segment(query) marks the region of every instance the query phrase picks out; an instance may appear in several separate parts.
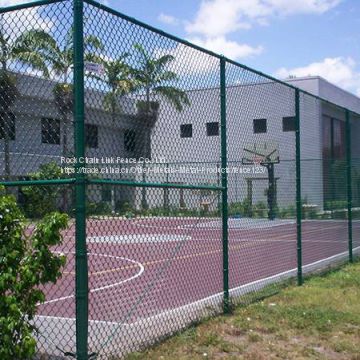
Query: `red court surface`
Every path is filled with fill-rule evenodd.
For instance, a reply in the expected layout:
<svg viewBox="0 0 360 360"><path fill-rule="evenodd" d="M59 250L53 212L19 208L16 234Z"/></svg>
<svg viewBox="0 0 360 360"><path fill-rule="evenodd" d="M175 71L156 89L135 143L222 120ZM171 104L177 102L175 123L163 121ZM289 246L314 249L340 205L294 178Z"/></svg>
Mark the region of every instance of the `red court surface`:
<svg viewBox="0 0 360 360"><path fill-rule="evenodd" d="M87 223L87 232L89 268L89 320L121 324L130 324L136 321L195 302L221 292L223 279L222 264L222 233L220 219L172 218L110 219L90 219ZM265 220L256 221L243 219L240 225L229 223L229 277L230 289L297 268L296 224L294 220L278 220L275 224ZM303 264L307 265L347 251L348 247L348 224L346 220L309 220L302 223ZM64 244L56 250L67 255L67 264L62 277L55 285L50 285L45 289L47 302L39 307L39 314L45 317L75 319L75 289L74 226L64 234ZM353 221L354 248L360 246L360 222Z"/></svg>

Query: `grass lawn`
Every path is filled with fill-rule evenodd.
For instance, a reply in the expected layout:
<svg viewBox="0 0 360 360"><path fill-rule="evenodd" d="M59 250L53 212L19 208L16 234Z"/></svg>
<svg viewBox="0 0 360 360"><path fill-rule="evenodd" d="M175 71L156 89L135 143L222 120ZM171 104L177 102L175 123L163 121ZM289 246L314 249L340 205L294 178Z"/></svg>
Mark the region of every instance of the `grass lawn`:
<svg viewBox="0 0 360 360"><path fill-rule="evenodd" d="M128 356L127 360L145 359L260 359L343 359L360 360L360 261L323 276L317 276L307 280L303 287L290 287L283 290L278 294L247 306L236 307L232 315L218 317L193 327L155 347L142 353L133 353Z"/></svg>

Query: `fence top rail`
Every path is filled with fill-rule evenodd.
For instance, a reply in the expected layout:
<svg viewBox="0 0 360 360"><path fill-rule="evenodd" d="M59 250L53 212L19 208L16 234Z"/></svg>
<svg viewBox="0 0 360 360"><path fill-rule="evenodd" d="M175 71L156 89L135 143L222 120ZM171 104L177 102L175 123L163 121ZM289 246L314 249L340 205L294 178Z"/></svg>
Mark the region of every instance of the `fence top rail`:
<svg viewBox="0 0 360 360"><path fill-rule="evenodd" d="M38 1L26 2L19 4L4 7L0 7L0 14L6 13L8 12L20 10L30 8L58 3L64 2L70 0L36 0Z"/></svg>
<svg viewBox="0 0 360 360"><path fill-rule="evenodd" d="M83 2L114 15L141 27L189 47L219 59L223 59L228 63L254 73L269 80L283 85L294 90L298 90L302 94L309 96L328 104L333 105L344 111L349 111L349 113L360 117L360 114L348 109L345 107L334 103L328 100L297 87L284 81L278 79L272 76L257 70L219 54L192 43L188 41L159 29L134 18L126 15L94 0L83 0ZM73 0L36 0L38 1L24 3L0 8L0 14L18 10L68 1L75 1Z"/></svg>
<svg viewBox="0 0 360 360"><path fill-rule="evenodd" d="M84 0L84 3L86 3L121 18L134 24L170 39L200 51L216 58L224 57L216 53L194 44L188 41L159 29L134 18L126 15L120 12L98 2L93 0Z"/></svg>
<svg viewBox="0 0 360 360"><path fill-rule="evenodd" d="M194 44L188 41L168 33L134 18L126 15L105 5L101 4L94 0L84 0L84 2L121 18L134 24L142 27L160 35L200 51L209 55L215 57L219 59L223 58L228 63L240 67L245 70L252 72L260 76L288 87L294 90L298 90L302 93L323 102L334 105L339 108L345 111L349 111L356 115L360 115L355 112L348 109L340 105L335 104L330 101L306 91L299 88L286 82L264 73L221 55Z"/></svg>

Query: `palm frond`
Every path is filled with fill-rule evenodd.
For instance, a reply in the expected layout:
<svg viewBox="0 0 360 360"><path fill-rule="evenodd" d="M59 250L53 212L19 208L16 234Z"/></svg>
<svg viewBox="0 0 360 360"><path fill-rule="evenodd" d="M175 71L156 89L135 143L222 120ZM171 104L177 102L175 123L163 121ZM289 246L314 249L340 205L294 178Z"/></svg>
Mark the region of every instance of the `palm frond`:
<svg viewBox="0 0 360 360"><path fill-rule="evenodd" d="M43 72L44 76L48 77L49 73L47 65L51 65L55 67L59 67L60 58L60 50L55 39L48 33L42 30L33 29L23 33L16 39L11 49L11 58L19 60Z"/></svg>
<svg viewBox="0 0 360 360"><path fill-rule="evenodd" d="M99 50L103 50L104 48L104 46L102 42L97 36L93 35L86 35L84 38L84 48L87 50L94 50L92 49Z"/></svg>
<svg viewBox="0 0 360 360"><path fill-rule="evenodd" d="M42 30L32 29L21 34L15 41L12 47L12 52L15 52L21 49L27 48L36 51L50 52L51 53L60 51L58 47L55 39L49 34L45 31Z"/></svg>
<svg viewBox="0 0 360 360"><path fill-rule="evenodd" d="M175 60L174 56L170 55L164 55L157 59L154 59L154 66L157 72L159 73L165 69L169 64L170 63Z"/></svg>
<svg viewBox="0 0 360 360"><path fill-rule="evenodd" d="M18 60L26 64L30 65L33 69L41 71L44 77L49 78L50 75L48 67L41 54L32 51L26 52L25 51L18 53L16 56L16 60Z"/></svg>
<svg viewBox="0 0 360 360"><path fill-rule="evenodd" d="M170 81L177 81L178 79L178 75L175 73L171 71L166 71L161 73L157 76L156 82Z"/></svg>
<svg viewBox="0 0 360 360"><path fill-rule="evenodd" d="M132 80L130 79L122 79L117 81L117 86L116 93L121 96L124 96L130 93L135 90L136 86Z"/></svg>
<svg viewBox="0 0 360 360"><path fill-rule="evenodd" d="M150 60L150 58L147 52L143 46L144 45L142 45L138 43L137 43L133 45L134 49L139 53L145 62L148 62L146 61Z"/></svg>
<svg viewBox="0 0 360 360"><path fill-rule="evenodd" d="M154 92L165 97L176 109L178 111L182 111L184 107L184 105L190 106L190 101L186 92L179 89L175 87L169 86L158 86L154 88Z"/></svg>

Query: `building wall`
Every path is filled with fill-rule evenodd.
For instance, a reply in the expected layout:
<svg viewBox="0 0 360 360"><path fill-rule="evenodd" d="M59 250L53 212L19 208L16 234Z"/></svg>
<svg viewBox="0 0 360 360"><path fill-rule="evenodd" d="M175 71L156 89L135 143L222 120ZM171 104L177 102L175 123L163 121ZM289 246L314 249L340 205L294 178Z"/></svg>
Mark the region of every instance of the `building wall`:
<svg viewBox="0 0 360 360"><path fill-rule="evenodd" d="M244 148L255 142L259 144L277 142L280 155L280 163L275 166L275 175L277 179L277 195L278 203L282 208L295 203L295 132L283 132L282 117L290 117L295 115L294 102L295 96L293 90L272 82L253 85L228 87L227 92L227 106L228 160L230 165L242 166L241 161L245 155ZM220 121L220 98L219 89L209 89L189 92L190 107L185 108L183 112L177 112L170 108L166 103L162 102L158 119L152 138L152 156L166 156L166 161L187 164L191 161L205 162L212 166L220 163L220 136L214 137L206 137L206 122ZM315 101L311 102L307 101L303 109L302 120L302 138L301 155L303 159L321 159L321 105ZM253 203L268 201L264 191L268 187L267 170L264 174L233 174L228 176L229 186L229 202L241 202L248 196L248 180L253 182ZM303 187L307 189L308 201L314 201L322 208L321 190L322 166L313 165L308 167L303 167ZM183 183L210 183L214 185L219 182L219 177L215 176L187 175L171 175L171 181ZM267 132L262 134L254 134L253 127L253 119L267 118ZM164 200L162 190L153 190L149 200L152 206L160 206ZM180 124L193 123L193 138L180 138ZM189 196L185 201L199 207L200 200L195 200ZM311 176L319 186L309 186L307 179Z"/></svg>
<svg viewBox="0 0 360 360"><path fill-rule="evenodd" d="M159 99L160 107L157 120L153 129L142 119L136 115L135 99L121 98L121 106L127 115L117 116L116 123L110 114L102 109L104 94L91 90L86 91L86 124L98 125L98 149L86 148L86 156L140 157L148 154L149 147L145 144L151 130L151 158L166 159L162 167L199 166L212 169L212 173L184 174L158 174L129 176L138 181L157 182L173 182L185 184L220 184L220 175L213 170L220 165L220 136L206 136L206 123L220 121L220 93L218 88L191 91L187 92L192 105L179 112L163 99ZM295 90L273 82L265 82L255 84L227 87L227 96L228 161L231 166L242 167L241 161L245 155L244 148L252 144L276 143L280 153L280 163L275 165L275 176L277 180L277 199L280 207L285 207L295 203L295 132L283 132L282 118L295 116ZM39 165L54 160L59 162L62 151L62 145L41 144L41 117L62 119L57 112L52 93L54 82L27 76L18 76L18 87L21 95L12 108L16 118L16 140L10 142L11 160L11 173L20 177L38 170ZM300 107L301 123L302 195L310 203L323 207L322 165L322 119L324 115L344 120L344 113L334 107L302 94ZM249 195L249 182L253 184L252 192L253 203L266 202L265 190L268 186L266 170L264 174L229 174L229 202L241 202ZM293 79L289 82L315 94L327 95L330 101L340 102L360 112L360 100L357 98L319 78ZM187 207L199 208L201 202L210 200L213 207L217 206L218 194L205 195L201 192L172 190L168 194L171 205L178 207L182 197ZM164 206L164 189L147 189L147 199L150 206ZM132 152L126 152L124 146L124 129L134 129L136 133L136 149ZM124 191L128 196L118 195L114 201L135 199L136 206L141 207L142 190L138 187L131 196L130 190ZM253 134L253 119L267 118L267 132L262 134ZM354 121L352 132L354 154L360 154L357 138L360 133L360 126ZM193 124L193 136L189 138L180 138L180 124ZM73 127L71 118L68 144L73 144ZM3 159L4 141L0 140L0 151ZM106 178L120 179L120 176L110 175ZM4 166L0 166L0 175L4 173Z"/></svg>

